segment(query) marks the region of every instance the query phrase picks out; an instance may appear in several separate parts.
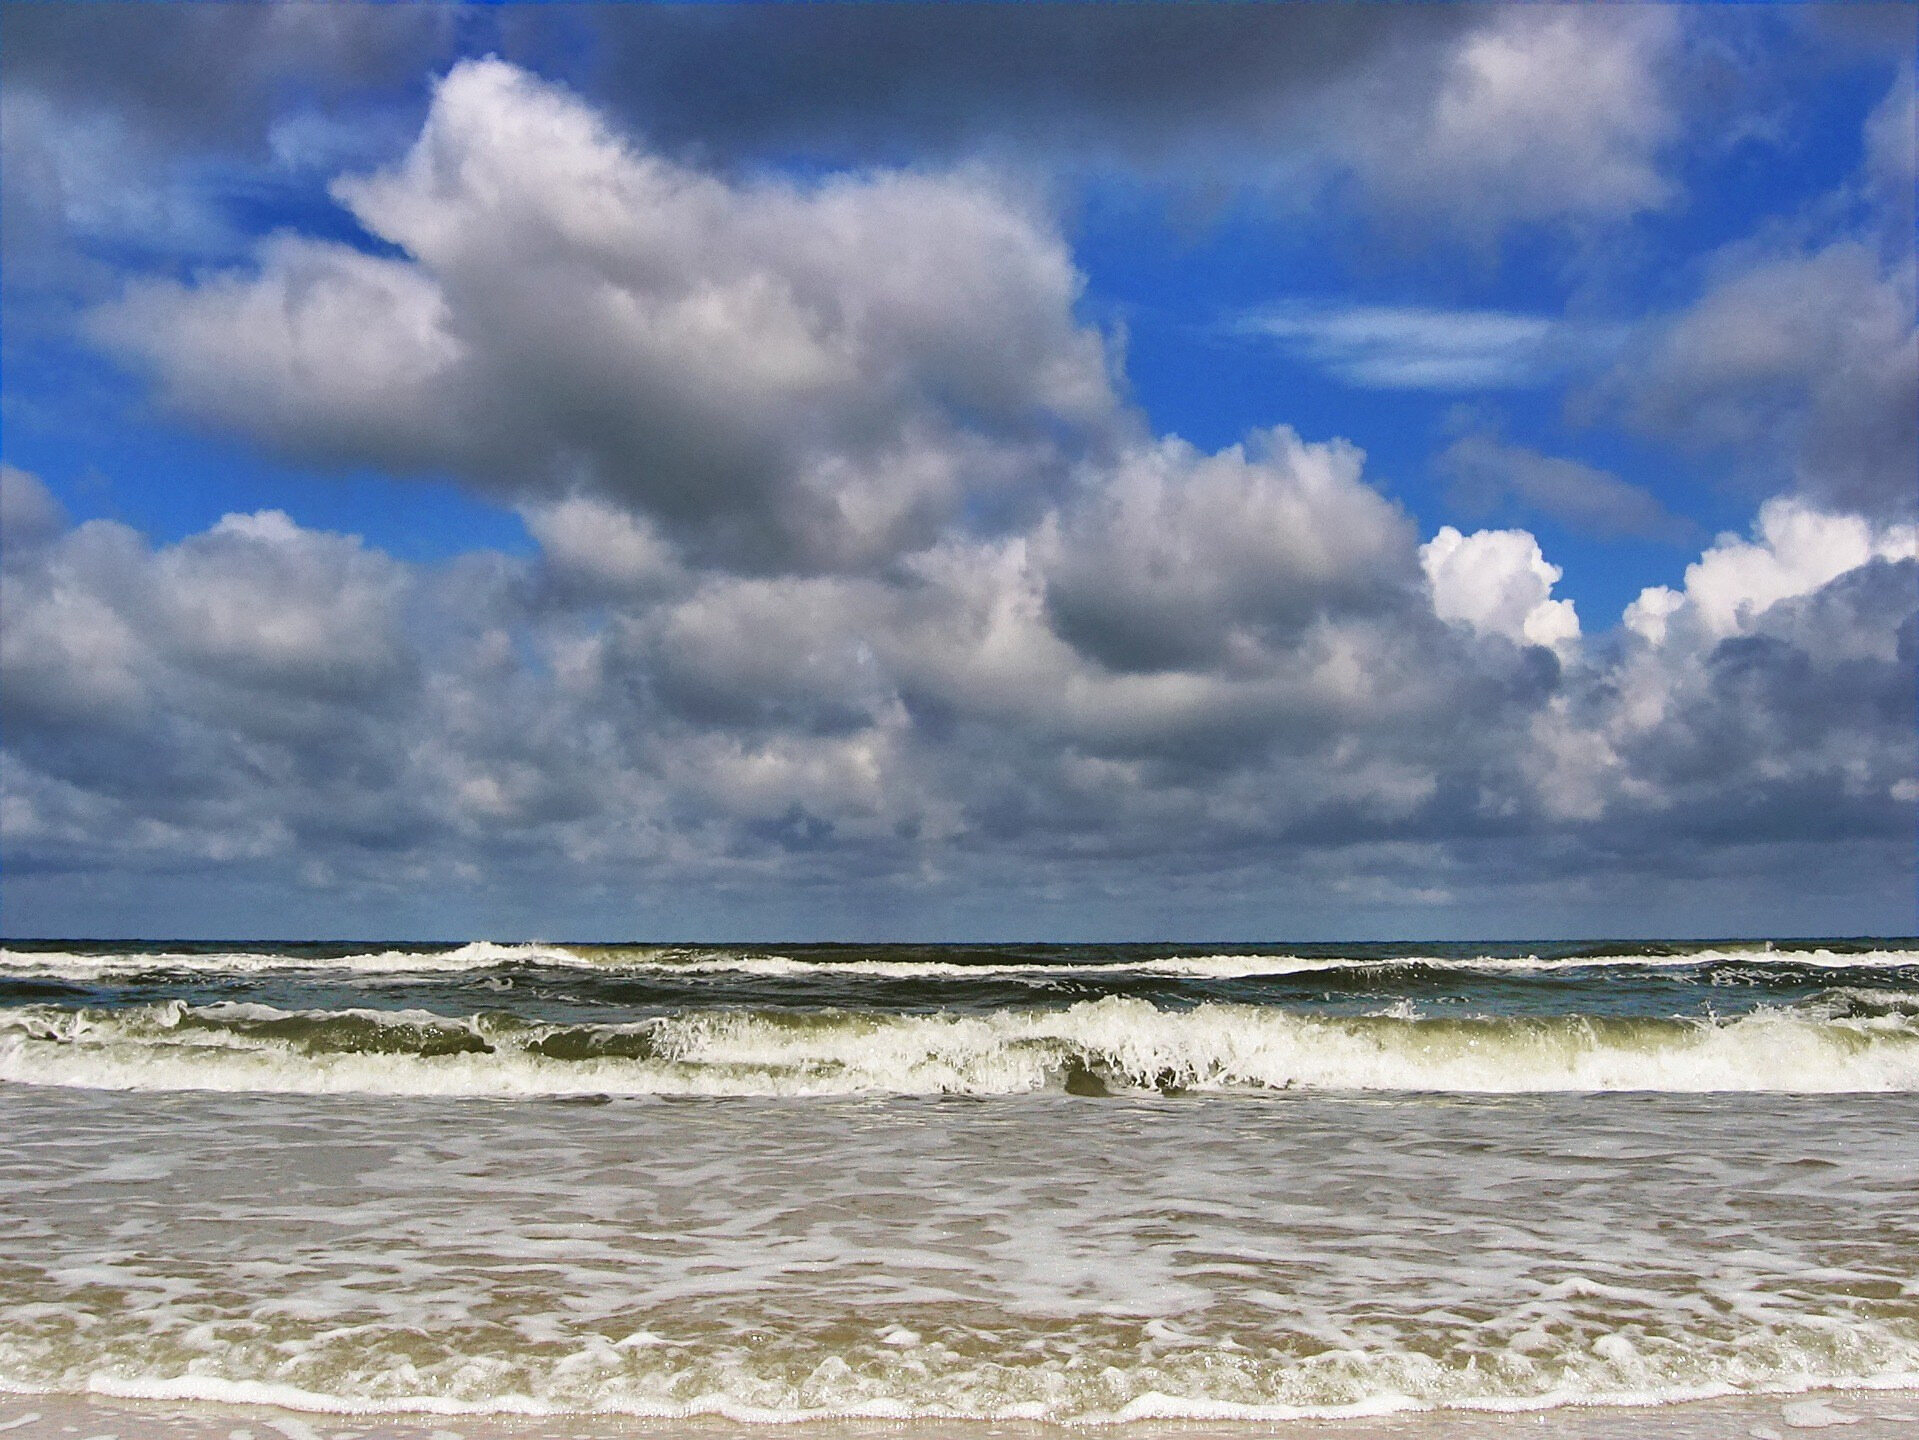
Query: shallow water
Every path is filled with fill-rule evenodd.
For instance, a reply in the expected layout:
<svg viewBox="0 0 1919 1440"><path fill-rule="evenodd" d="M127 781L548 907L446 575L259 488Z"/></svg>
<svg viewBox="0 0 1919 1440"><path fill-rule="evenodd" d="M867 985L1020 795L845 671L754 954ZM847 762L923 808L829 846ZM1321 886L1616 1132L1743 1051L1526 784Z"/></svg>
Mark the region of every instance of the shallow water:
<svg viewBox="0 0 1919 1440"><path fill-rule="evenodd" d="M1919 1112L1913 951L1894 947L1631 955L1322 956L1130 952L879 954L786 955L510 949L326 954L33 952L7 953L0 1056L0 1094L0 1390L247 1402L366 1414L719 1416L739 1422L851 1416L1132 1424L1189 1418L1224 1424L1447 1407L1471 1412L1919 1382Z"/></svg>
<svg viewBox="0 0 1919 1440"><path fill-rule="evenodd" d="M592 1106L356 1097L141 1095L12 1087L0 1099L12 1149L0 1195L12 1244L0 1265L0 1371L10 1386L356 1406L721 1413L750 1419L838 1413L1119 1418L1158 1414L1282 1415L1385 1403L1509 1405L1919 1376L1919 1097L1689 1097L1078 1099L653 1100Z"/></svg>

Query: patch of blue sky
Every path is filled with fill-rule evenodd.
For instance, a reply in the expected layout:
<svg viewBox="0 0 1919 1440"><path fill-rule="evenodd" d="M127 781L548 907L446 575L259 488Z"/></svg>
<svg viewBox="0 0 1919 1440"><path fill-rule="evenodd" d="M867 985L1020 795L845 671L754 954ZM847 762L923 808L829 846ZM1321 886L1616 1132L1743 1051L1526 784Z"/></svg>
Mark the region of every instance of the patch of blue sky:
<svg viewBox="0 0 1919 1440"><path fill-rule="evenodd" d="M1634 242L1640 258L1638 292L1648 306L1676 307L1690 301L1701 282L1702 271L1723 248L1746 246L1756 236L1784 239L1805 228L1816 235L1821 226L1853 219L1843 202L1854 187L1864 157L1863 134L1866 121L1896 80L1894 68L1881 61L1836 66L1779 103L1774 122L1763 128L1748 127L1673 158L1682 199L1671 207L1642 216Z"/></svg>
<svg viewBox="0 0 1919 1440"><path fill-rule="evenodd" d="M523 556L535 548L516 512L476 496L450 478L389 475L367 470L327 472L279 464L238 443L217 439L151 416L91 424L74 390L8 400L6 460L39 476L75 522L104 518L130 525L162 545L208 529L227 514L279 509L303 527L358 535L375 547L410 562L436 562L483 549ZM138 406L137 384L100 366L91 386L92 407Z"/></svg>

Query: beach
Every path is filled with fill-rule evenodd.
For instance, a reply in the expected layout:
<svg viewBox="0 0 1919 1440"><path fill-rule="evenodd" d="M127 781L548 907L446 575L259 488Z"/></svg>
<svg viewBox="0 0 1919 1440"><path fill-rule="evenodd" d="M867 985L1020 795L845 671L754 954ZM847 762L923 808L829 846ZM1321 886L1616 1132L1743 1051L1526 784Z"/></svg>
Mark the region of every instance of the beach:
<svg viewBox="0 0 1919 1440"><path fill-rule="evenodd" d="M1912 950L1859 946L1425 955L1109 951L862 953L466 948L421 951L7 950L0 1024L0 1224L0 1421L30 1435L553 1435L1754 1435L1845 1423L1848 1435L1904 1434L1919 1402L1919 1049Z"/></svg>

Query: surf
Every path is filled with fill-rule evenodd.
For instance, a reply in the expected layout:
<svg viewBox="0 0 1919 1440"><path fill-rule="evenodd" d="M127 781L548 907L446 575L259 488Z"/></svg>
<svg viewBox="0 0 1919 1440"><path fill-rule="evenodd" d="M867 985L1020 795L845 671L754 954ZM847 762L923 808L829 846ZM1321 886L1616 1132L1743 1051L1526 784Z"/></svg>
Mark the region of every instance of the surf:
<svg viewBox="0 0 1919 1440"><path fill-rule="evenodd" d="M450 1016L424 1010L286 1010L247 1001L196 1005L178 1000L108 1009L29 1005L0 1008L0 1080L93 1089L245 1091L494 1097L595 1094L804 1097L878 1095L1161 1094L1270 1094L1296 1091L1827 1093L1919 1091L1919 1020L1909 992L1850 989L1798 1006L1761 1008L1732 1018L1425 1014L1404 1003L1358 1017L1302 1013L1274 1006L1210 1003L1175 1009L1117 995L1057 1008L914 1014L837 1010L692 1010L625 1022L559 1023L493 1010Z"/></svg>

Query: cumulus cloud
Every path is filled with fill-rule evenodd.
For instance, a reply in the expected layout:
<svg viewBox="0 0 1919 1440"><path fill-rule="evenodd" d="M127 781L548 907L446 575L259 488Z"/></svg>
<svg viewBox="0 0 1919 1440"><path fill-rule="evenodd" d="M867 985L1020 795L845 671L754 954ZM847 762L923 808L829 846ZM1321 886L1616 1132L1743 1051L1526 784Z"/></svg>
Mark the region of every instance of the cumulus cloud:
<svg viewBox="0 0 1919 1440"><path fill-rule="evenodd" d="M1001 15L955 7L807 7L683 12L674 7L597 7L565 16L570 40L593 56L573 72L600 105L651 138L657 154L743 177L797 158L810 167L960 165L977 158L1042 180L1122 172L1205 207L1230 190L1287 212L1357 199L1396 227L1411 213L1482 241L1508 226L1624 220L1673 193L1668 153L1677 103L1687 95L1684 30L1735 40L1745 20L1730 14L1672 16L1612 7L1105 7L1082 14L1028 6ZM486 48L535 69L555 63L555 17L534 12L271 5L201 13L196 7L33 8L11 17L4 66L9 286L70 266L76 251L112 257L131 244L158 259L232 259L263 196L310 208L312 167L390 152L394 129L418 114L420 77Z"/></svg>
<svg viewBox="0 0 1919 1440"><path fill-rule="evenodd" d="M1692 306L1653 328L1641 350L1621 365L1613 383L1627 398L1631 420L1642 429L1700 449L1727 448L1772 483L1792 482L1815 503L1885 515L1911 513L1919 485L1919 325L1915 324L1914 266L1910 249L1888 262L1865 240L1842 239L1808 252L1765 256L1734 266Z"/></svg>
<svg viewBox="0 0 1919 1440"><path fill-rule="evenodd" d="M401 631L412 578L403 565L349 537L305 531L277 512L230 516L208 531L158 550L125 526L99 520L0 552L0 711L7 727L8 855L37 863L173 868L275 856L297 860L304 837L337 845L348 834L376 848L406 843L433 800L398 781L405 769L390 728L417 680Z"/></svg>
<svg viewBox="0 0 1919 1440"><path fill-rule="evenodd" d="M1642 596L1615 642L1584 644L1554 567L1525 531L1441 532L1421 547L1404 516L1365 483L1356 452L1279 433L1210 456L1172 442L1134 447L1016 534L948 537L885 573L758 576L660 567L658 540L573 499L540 517L545 549L531 561L476 554L444 566L412 566L273 512L236 516L169 546L97 520L68 531L28 477L6 476L10 522L0 619L9 857L40 871L304 876L375 910L478 883L522 917L547 893L616 907L635 879L694 896L756 886L748 914L793 916L825 889L885 908L994 887L1009 914L1035 915L1049 886L1301 866L1275 893L1317 894L1325 854L1339 852L1348 883L1466 895L1499 874L1610 856L1628 836L1649 863L1714 830L1882 846L1910 813L1914 568L1912 532L1778 502L1750 540L1722 538L1688 572L1684 589Z"/></svg>
<svg viewBox="0 0 1919 1440"><path fill-rule="evenodd" d="M1418 558L1432 588L1434 609L1441 619L1523 644L1569 651L1580 636L1579 622L1572 601L1551 598L1551 591L1564 572L1546 561L1535 538L1524 530L1483 530L1467 536L1451 526L1442 526L1433 539L1420 547Z"/></svg>
<svg viewBox="0 0 1919 1440"><path fill-rule="evenodd" d="M1919 656L1919 535L1911 525L1878 525L1782 497L1763 506L1753 537L1723 536L1687 570L1683 588L1650 587L1627 610L1628 643L1586 717L1588 732L1603 739L1610 794L1625 813L1658 813L1660 826L1714 841L1734 837L1750 843L1792 835L1882 834L1910 839L1915 780L1913 667Z"/></svg>
<svg viewBox="0 0 1919 1440"><path fill-rule="evenodd" d="M419 142L395 168L338 182L334 191L368 230L406 252L399 260L291 237L268 242L253 270L137 287L94 319L98 335L153 369L173 405L305 460L456 473L522 502L587 493L643 510L705 556L745 566L859 566L929 542L964 498L1025 485L1100 441L1118 414L1104 338L1073 316L1082 278L1046 220L981 172L851 174L804 186L781 180L726 182L633 147L573 96L495 60L459 65L441 83Z"/></svg>
<svg viewBox="0 0 1919 1440"><path fill-rule="evenodd" d="M1919 528L1911 524L1875 525L1861 516L1820 512L1792 499L1778 498L1762 506L1752 540L1724 535L1686 570L1683 591L1661 586L1648 588L1626 609L1625 625L1655 646L1663 645L1674 624L1690 625L1698 636L1715 641L1749 631L1773 605L1820 590L1842 576L1876 561L1895 562L1919 559ZM1861 638L1883 640L1885 632L1866 631Z"/></svg>
<svg viewBox="0 0 1919 1440"><path fill-rule="evenodd" d="M209 530L155 552L127 526L96 520L28 547L7 546L7 626L8 711L87 723L110 711L154 702L160 688L169 707L184 700L189 681L166 687L146 667L156 656L215 687L255 690L292 702L352 701L376 697L407 678L410 667L399 639L399 619L410 580L403 566L352 537L303 530L278 510L228 516Z"/></svg>
<svg viewBox="0 0 1919 1440"><path fill-rule="evenodd" d="M28 548L39 544L66 528L64 511L37 476L11 465L0 463L0 547Z"/></svg>
<svg viewBox="0 0 1919 1440"><path fill-rule="evenodd" d="M304 531L278 510L251 515L228 515L209 530L165 551L154 561L152 621L170 630L168 648L199 669L248 684L264 682L293 693L375 693L404 669L395 636L395 618L406 576L386 557L368 551L355 538Z"/></svg>
<svg viewBox="0 0 1919 1440"><path fill-rule="evenodd" d="M1388 204L1448 216L1469 233L1488 238L1508 223L1548 220L1610 221L1661 208L1672 202L1677 191L1662 169L1662 155L1678 135L1678 115L1661 79L1680 38L1680 20L1661 7L1604 8L1511 6L1481 12L1481 22L1457 41L1437 64L1437 83L1412 105L1379 89L1372 93L1377 107L1343 138L1364 181Z"/></svg>
<svg viewBox="0 0 1919 1440"><path fill-rule="evenodd" d="M1462 710L1461 687L1500 687L1511 662L1491 656L1485 677L1428 665L1450 642L1404 574L1411 541L1404 518L1362 482L1356 454L1282 434L1211 457L1168 443L1124 461L1129 480L1079 490L1025 533L1000 539L951 536L892 576L692 574L659 588L646 538L629 531L593 547L591 509L543 516L548 548L534 565L475 556L440 571L404 566L346 537L304 530L276 512L228 517L206 532L160 548L106 521L59 533L41 523L31 480L13 479L38 540L5 550L4 663L14 850L54 863L194 864L226 846L233 863L324 866L337 879L509 872L562 854L607 876L637 864L680 877L751 873L787 856L804 872L890 876L1012 852L1040 866L1155 849L1155 828L1175 825L1200 848L1236 847L1304 826L1367 832L1433 802L1436 756ZM1060 633L1055 595L1115 611L1118 636L1156 597L1097 591L1099 566L1132 561L1208 642L1175 657L1125 654ZM1209 545L1239 529L1226 572L1209 573Z"/></svg>
<svg viewBox="0 0 1919 1440"><path fill-rule="evenodd" d="M192 287L166 283L136 285L122 300L97 313L94 328L99 338L156 363L170 404L203 420L268 439L301 458L423 469L446 459L471 432L458 395L445 381L467 348L453 332L451 311L438 287L412 265L355 251L346 246L282 235L265 242L258 276L219 271Z"/></svg>
<svg viewBox="0 0 1919 1440"><path fill-rule="evenodd" d="M1363 455L1346 444L1309 445L1283 429L1209 457L1174 439L1128 455L1120 466L1098 474L1097 484L1041 541L1048 613L1062 635L1108 668L1121 672L1216 666L1235 654L1256 654L1266 643L1290 641L1317 618L1385 607L1403 578L1411 538L1406 517L1360 480Z"/></svg>
<svg viewBox="0 0 1919 1440"><path fill-rule="evenodd" d="M584 495L572 495L558 501L525 506L520 515L540 547L552 574L560 583L620 594L645 593L676 587L686 575L673 546L645 518L627 510Z"/></svg>

